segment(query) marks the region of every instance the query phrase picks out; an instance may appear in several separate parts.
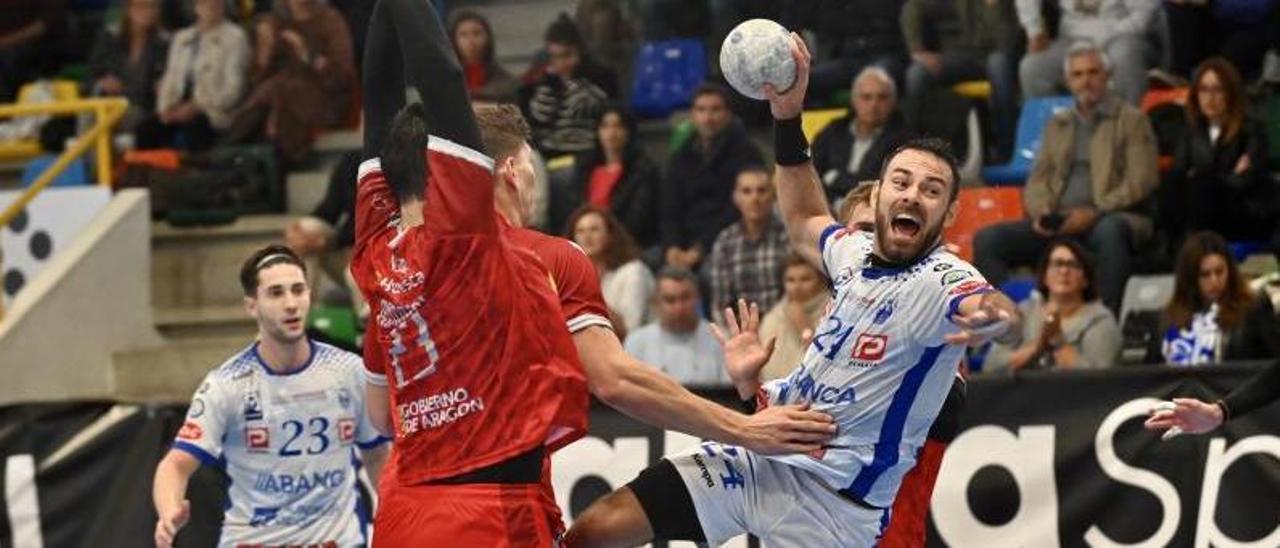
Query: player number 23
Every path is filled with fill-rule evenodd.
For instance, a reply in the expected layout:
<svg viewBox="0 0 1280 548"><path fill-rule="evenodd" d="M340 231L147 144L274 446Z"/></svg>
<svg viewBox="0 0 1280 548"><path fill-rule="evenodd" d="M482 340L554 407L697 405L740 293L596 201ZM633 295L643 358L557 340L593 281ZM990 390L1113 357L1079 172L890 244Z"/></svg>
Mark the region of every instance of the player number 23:
<svg viewBox="0 0 1280 548"><path fill-rule="evenodd" d="M323 453L329 446L328 430L329 422L327 418L321 417L313 417L307 420L305 428L303 422L298 420L289 420L284 422L283 426L289 439L280 449L279 455L284 457L301 455L305 450L306 454L313 455ZM294 448L295 442L299 442L299 448ZM307 434L303 440L299 441L300 438L304 438L304 433Z"/></svg>

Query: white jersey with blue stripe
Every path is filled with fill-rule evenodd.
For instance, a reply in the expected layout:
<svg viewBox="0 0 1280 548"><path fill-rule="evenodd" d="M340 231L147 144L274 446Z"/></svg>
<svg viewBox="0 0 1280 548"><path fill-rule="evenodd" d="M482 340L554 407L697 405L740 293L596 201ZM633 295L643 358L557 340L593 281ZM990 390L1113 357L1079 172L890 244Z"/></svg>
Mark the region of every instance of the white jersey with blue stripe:
<svg viewBox="0 0 1280 548"><path fill-rule="evenodd" d="M368 513L361 506L356 484L360 463L356 448L371 448L384 442L365 413L363 365L360 356L324 344L312 342L310 359L300 370L287 374L275 374L262 362L256 342L208 374L196 392L174 446L208 464L224 468L230 482L219 547L247 545L360 546L365 544L363 520Z"/></svg>
<svg viewBox="0 0 1280 548"><path fill-rule="evenodd" d="M813 409L831 414L837 423L838 433L819 454L770 457L816 474L832 488L878 508L891 506L903 476L914 466L916 456L951 387L964 347L945 344L944 335L960 330L950 320L962 298L992 290L975 268L939 247L915 263L902 268L873 265L874 238L870 233L850 231L836 224L824 231L819 243L825 268L833 283L836 300L821 324L799 367L787 378L772 381L763 386L770 404L810 403Z"/></svg>

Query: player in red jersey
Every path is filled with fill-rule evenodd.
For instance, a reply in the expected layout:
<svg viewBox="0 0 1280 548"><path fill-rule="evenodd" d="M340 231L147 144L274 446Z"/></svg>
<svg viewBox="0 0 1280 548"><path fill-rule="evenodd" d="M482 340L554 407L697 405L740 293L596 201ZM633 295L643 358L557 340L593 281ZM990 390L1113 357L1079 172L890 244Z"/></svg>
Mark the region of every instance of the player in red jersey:
<svg viewBox="0 0 1280 548"><path fill-rule="evenodd" d="M809 412L798 406L782 406L747 416L698 397L653 367L626 354L609 324L597 273L591 260L573 242L525 228L516 228L510 232L511 241L536 253L546 266L556 284L567 328L572 334L592 392L604 402L636 418L656 426L771 453L811 451L818 448L832 429L827 415ZM503 217L518 227L523 225L530 207L534 176L527 124L514 105L477 106L476 115L485 149L495 161L496 206ZM549 511L559 516L549 484L545 491Z"/></svg>
<svg viewBox="0 0 1280 548"><path fill-rule="evenodd" d="M365 157L357 186L356 239L351 270L372 308L365 353L371 412L394 437L393 452L375 521L374 546L551 546L557 533L542 504L542 463L547 452L584 434L586 423L586 381L560 318L559 301L546 270L533 254L513 246L506 238L507 228L494 210L493 161L484 155L455 56L433 7L423 0L379 0L372 13L365 57ZM406 84L416 89L424 104L403 107Z"/></svg>

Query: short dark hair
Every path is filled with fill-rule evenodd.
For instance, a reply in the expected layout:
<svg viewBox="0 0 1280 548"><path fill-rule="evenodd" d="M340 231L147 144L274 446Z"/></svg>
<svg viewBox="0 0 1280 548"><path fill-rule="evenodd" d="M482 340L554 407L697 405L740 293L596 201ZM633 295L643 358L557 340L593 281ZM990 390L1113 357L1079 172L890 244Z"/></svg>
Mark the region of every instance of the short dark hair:
<svg viewBox="0 0 1280 548"><path fill-rule="evenodd" d="M692 101L696 101L700 97L707 95L718 95L728 108L731 104L731 95L727 87L716 82L708 81L699 85L694 91Z"/></svg>
<svg viewBox="0 0 1280 548"><path fill-rule="evenodd" d="M544 36L544 42L574 47L581 51L584 43L577 26L567 13L561 13L549 26Z"/></svg>
<svg viewBox="0 0 1280 548"><path fill-rule="evenodd" d="M480 131L486 154L498 163L509 157L515 156L531 137L531 130L519 108L511 104L498 104L496 105L477 105L473 107L476 123Z"/></svg>
<svg viewBox="0 0 1280 548"><path fill-rule="evenodd" d="M426 151L429 139L425 108L419 103L411 103L400 110L393 119L380 154L381 169L391 190L400 201L422 197L426 186L428 171L426 160Z"/></svg>
<svg viewBox="0 0 1280 548"><path fill-rule="evenodd" d="M880 168L880 183L885 179L887 170L892 160L902 153L911 150L921 151L932 155L945 161L949 168L952 176L952 181L949 202L953 202L957 199L960 182L959 163L952 150L951 146L948 141L935 137L921 137L908 140L897 147L885 157Z"/></svg>
<svg viewBox="0 0 1280 548"><path fill-rule="evenodd" d="M249 256L242 265L239 275L241 285L245 295L251 297L256 295L259 284L259 272L267 268L280 264L291 264L300 268L305 276L307 270L305 264L294 251L284 245L272 244L258 250Z"/></svg>
<svg viewBox="0 0 1280 548"><path fill-rule="evenodd" d="M655 282L660 282L666 280L688 283L692 285L697 292L698 286L696 275L690 270L686 268L672 265L667 265L660 269L657 274Z"/></svg>
<svg viewBox="0 0 1280 548"><path fill-rule="evenodd" d="M1041 256L1036 269L1036 288L1044 298L1048 299L1048 288L1045 282L1045 278L1050 265L1050 257L1053 252L1060 247L1068 249L1080 265L1086 284L1082 294L1084 302L1091 302L1099 298L1095 264L1092 254L1081 244L1071 238L1059 238L1050 242Z"/></svg>

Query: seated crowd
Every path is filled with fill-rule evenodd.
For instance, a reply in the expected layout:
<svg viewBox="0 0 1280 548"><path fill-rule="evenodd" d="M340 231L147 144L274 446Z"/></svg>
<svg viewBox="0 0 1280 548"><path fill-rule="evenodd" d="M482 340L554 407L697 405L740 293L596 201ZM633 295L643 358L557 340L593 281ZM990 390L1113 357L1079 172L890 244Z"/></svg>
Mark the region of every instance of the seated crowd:
<svg viewBox="0 0 1280 548"><path fill-rule="evenodd" d="M597 266L612 320L628 351L690 385L727 385L720 352L708 324L741 298L760 305L765 336L779 341L765 375L783 377L798 363L831 296L825 273L792 253L776 208L769 150L760 148L762 111L722 85L713 60L706 81L689 95L685 126L638 121L627 106L637 48L644 40L692 39L704 42L710 59L732 25L751 17L771 17L812 39L816 56L809 96L812 108L848 108L812 137L813 161L833 211L852 226L874 230L870 193L884 157L905 139L936 130L934 105L962 104L978 113L980 161L1003 161L1021 154L1020 104L1038 97L1063 96L1063 105L1032 136L1028 173L1020 188L1023 218L986 224L973 235L972 261L994 286L1032 276L1034 289L1020 304L1026 319L1021 345L996 346L985 354L984 370L1100 368L1119 366L1128 339L1124 307L1126 288L1136 274L1172 274L1175 290L1158 320L1148 327L1146 362L1183 366L1280 356L1280 323L1265 279L1252 289L1230 243L1249 242L1264 255L1280 253L1280 203L1275 118L1267 122L1262 104L1280 96L1280 3L1247 18L1197 2L1114 0L821 0L697 2L580 0L575 14L553 15L529 66L516 76L502 61L495 29L483 11L459 7L450 13L448 29L474 102L516 104L527 117L544 170L541 229L573 239ZM305 161L317 134L354 125L358 112L360 11L318 0L258 2L260 14L233 12L223 0L193 0L189 18L167 16L168 0L120 0L118 20L107 23L88 57L85 93L129 98L130 110L117 130L132 135L134 147L198 150L249 143L268 144L289 165ZM302 254L320 258L338 285L345 285L357 157L340 162L324 201L309 217L290 224L286 240ZM48 71L31 46L55 34L66 11L63 2L19 2L0 22L0 101L12 101L20 84ZM1149 87L1185 86L1185 105L1155 108L1144 103ZM977 80L987 83L986 93L958 96L952 85ZM966 177L964 187L983 187L980 177ZM649 143L660 132L665 148Z"/></svg>

